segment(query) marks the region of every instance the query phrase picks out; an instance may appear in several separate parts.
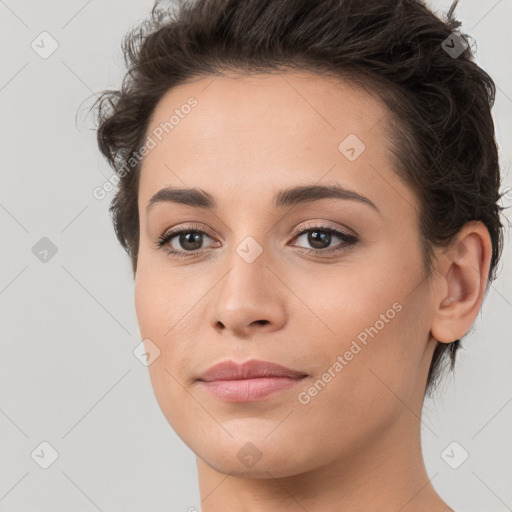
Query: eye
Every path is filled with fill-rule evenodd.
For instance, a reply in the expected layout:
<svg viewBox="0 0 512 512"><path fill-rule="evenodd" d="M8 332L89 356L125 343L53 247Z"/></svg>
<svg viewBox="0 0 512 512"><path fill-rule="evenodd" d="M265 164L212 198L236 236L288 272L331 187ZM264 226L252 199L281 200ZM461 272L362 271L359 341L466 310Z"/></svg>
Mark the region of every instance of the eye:
<svg viewBox="0 0 512 512"><path fill-rule="evenodd" d="M339 229L328 226L316 225L309 225L304 229L294 236L293 240L299 240L304 237L303 242L310 244L313 248L312 249L293 244L309 254L319 255L334 253L343 250L347 251L358 242L357 236L345 232ZM210 234L196 225L192 227L184 227L173 229L164 233L154 244L156 248L163 248L171 257L189 257L199 254L203 248L204 237L209 238L211 241L214 238ZM329 247L334 238L342 241L332 248Z"/></svg>
<svg viewBox="0 0 512 512"><path fill-rule="evenodd" d="M316 254L331 253L343 250L347 250L353 246L358 240L356 236L345 232L339 229L328 226L316 225L308 225L307 228L301 231L295 236L294 240L298 240L303 239L303 241L313 247L312 249L305 247L301 247L309 253ZM332 248L329 247L334 238L342 241Z"/></svg>
<svg viewBox="0 0 512 512"><path fill-rule="evenodd" d="M168 231L160 237L155 245L158 248L171 247L166 249L169 255L179 257L186 257L197 254L202 248L204 236L211 239L207 232L195 226L193 227L183 227Z"/></svg>

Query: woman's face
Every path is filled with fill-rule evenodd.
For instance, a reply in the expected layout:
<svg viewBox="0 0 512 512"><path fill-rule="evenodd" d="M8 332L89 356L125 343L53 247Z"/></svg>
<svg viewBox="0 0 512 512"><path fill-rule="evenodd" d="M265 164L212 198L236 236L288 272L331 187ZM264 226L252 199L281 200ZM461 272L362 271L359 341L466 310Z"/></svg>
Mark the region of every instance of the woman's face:
<svg viewBox="0 0 512 512"><path fill-rule="evenodd" d="M421 412L426 377L434 346L430 333L431 310L428 284L423 270L418 227L417 197L394 173L384 106L375 98L355 88L314 74L288 74L245 77L205 77L168 91L154 111L148 130L148 151L143 162L139 192L140 242L135 287L136 310L142 338L150 355L149 370L156 397L166 418L183 441L207 464L221 473L279 477L302 473L345 458L385 435L400 438ZM240 363L255 359L272 362L296 371L302 378L277 377L242 383L198 380L210 366L229 360ZM185 193L161 195L147 209L152 197L164 188L204 190L215 206L185 198ZM308 186L345 188L348 193L326 193L327 189L298 193L283 191ZM183 235L177 234L158 247L159 238L176 229L184 229Z"/></svg>

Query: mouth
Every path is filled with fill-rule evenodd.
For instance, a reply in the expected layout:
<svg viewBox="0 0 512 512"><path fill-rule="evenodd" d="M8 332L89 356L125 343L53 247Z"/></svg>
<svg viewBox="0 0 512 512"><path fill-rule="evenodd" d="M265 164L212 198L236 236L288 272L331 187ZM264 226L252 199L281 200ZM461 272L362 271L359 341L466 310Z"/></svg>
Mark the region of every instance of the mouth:
<svg viewBox="0 0 512 512"><path fill-rule="evenodd" d="M216 398L226 402L249 402L258 401L289 389L295 386L305 378L307 374L268 361L250 360L241 364L231 361L224 361L211 367L197 379L199 383L208 393Z"/></svg>

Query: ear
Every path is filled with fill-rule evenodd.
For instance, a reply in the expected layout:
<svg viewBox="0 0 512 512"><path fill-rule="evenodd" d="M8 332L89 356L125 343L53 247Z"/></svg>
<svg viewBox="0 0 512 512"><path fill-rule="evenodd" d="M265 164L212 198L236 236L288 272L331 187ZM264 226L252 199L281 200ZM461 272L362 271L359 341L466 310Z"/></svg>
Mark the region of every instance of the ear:
<svg viewBox="0 0 512 512"><path fill-rule="evenodd" d="M449 246L440 252L436 261L434 276L435 282L433 300L433 313L431 329L432 336L439 342L450 343L463 337L468 331L474 322L479 311L485 294L492 253L492 244L488 230L481 221L472 221L463 226Z"/></svg>

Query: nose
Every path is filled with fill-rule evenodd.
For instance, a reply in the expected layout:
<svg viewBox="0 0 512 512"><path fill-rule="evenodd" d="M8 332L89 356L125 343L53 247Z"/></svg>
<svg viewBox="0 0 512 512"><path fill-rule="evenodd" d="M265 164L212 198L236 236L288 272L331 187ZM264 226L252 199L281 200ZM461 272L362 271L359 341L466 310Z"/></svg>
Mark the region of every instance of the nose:
<svg viewBox="0 0 512 512"><path fill-rule="evenodd" d="M275 269L270 269L264 252L253 261L249 262L235 252L230 260L230 269L218 285L216 296L212 297L215 302L213 310L213 319L214 328L221 332L230 332L233 336L244 339L281 329L286 321L286 315L283 286L275 275Z"/></svg>

